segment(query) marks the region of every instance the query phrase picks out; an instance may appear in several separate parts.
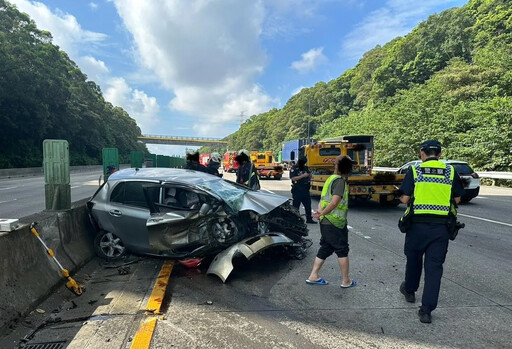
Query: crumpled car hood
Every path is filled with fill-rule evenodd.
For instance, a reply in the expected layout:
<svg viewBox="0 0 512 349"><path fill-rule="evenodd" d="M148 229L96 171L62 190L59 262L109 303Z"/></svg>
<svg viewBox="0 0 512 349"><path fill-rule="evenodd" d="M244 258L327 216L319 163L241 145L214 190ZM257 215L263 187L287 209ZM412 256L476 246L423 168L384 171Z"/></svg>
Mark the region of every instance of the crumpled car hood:
<svg viewBox="0 0 512 349"><path fill-rule="evenodd" d="M240 211L251 210L256 212L261 215L266 214L289 200L287 197L282 196L261 191L249 191L244 194L243 200Z"/></svg>

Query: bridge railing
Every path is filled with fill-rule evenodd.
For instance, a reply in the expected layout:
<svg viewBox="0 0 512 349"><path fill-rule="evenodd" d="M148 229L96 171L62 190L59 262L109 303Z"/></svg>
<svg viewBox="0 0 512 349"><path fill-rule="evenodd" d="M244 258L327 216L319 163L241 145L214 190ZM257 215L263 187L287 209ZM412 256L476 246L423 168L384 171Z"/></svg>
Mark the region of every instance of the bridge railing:
<svg viewBox="0 0 512 349"><path fill-rule="evenodd" d="M141 136L137 138L157 138L162 139L181 140L185 140L183 141L190 140L211 141L223 141L222 139L218 138L198 137L192 137L176 136L156 135L141 135Z"/></svg>

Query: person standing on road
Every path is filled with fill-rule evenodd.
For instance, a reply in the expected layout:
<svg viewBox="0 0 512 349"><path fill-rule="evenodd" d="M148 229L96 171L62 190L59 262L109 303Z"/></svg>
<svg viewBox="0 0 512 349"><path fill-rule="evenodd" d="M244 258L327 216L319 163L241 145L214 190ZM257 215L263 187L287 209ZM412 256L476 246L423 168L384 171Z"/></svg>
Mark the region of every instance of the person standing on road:
<svg viewBox="0 0 512 349"><path fill-rule="evenodd" d="M220 164L222 159L220 154L218 152L214 152L210 154L210 159L207 166L206 167L206 172L213 175L220 177L223 177L223 175L219 173L218 168L219 170Z"/></svg>
<svg viewBox="0 0 512 349"><path fill-rule="evenodd" d="M202 172L206 172L206 167L203 165L199 163L199 153L198 151L193 149L188 149L190 150L187 150L186 158L186 162L185 169L198 171Z"/></svg>
<svg viewBox="0 0 512 349"><path fill-rule="evenodd" d="M402 203L408 203L406 214L410 212L410 225L406 230L404 250L407 259L405 274L405 279L400 286L400 292L404 295L407 302L415 303L415 293L418 289L423 267L425 271L425 279L422 298L422 304L418 312L419 320L423 323L431 323L431 312L437 307L444 262L447 253L450 234L448 227L450 212L454 212L456 206L459 202L463 190L460 178L453 167L437 160L441 157L441 143L436 140L424 141L420 148L420 155L422 163L415 166L411 166L406 175L400 189L402 195L400 199Z"/></svg>
<svg viewBox="0 0 512 349"><path fill-rule="evenodd" d="M311 180L311 173L309 169L306 165L307 159L304 157L300 157L298 161L297 165L292 167L290 171L290 178L292 182L292 187L291 191L293 199L293 206L298 209L299 209L302 202L305 210L306 218L306 222L312 224L318 223L312 219L311 206L310 186Z"/></svg>
<svg viewBox="0 0 512 349"><path fill-rule="evenodd" d="M244 185L252 189L256 190L260 190L260 185L256 167L254 165L250 160L250 155L249 151L245 149L239 150L235 159L238 163L239 167L237 170L236 182Z"/></svg>
<svg viewBox="0 0 512 349"><path fill-rule="evenodd" d="M311 273L306 283L314 285L327 285L328 281L319 277L319 272L325 261L334 251L338 257L338 262L342 277L341 288L348 288L356 286L356 281L349 278L349 262L348 255L349 251L347 219L349 192L347 178L351 171L354 163L350 156L338 156L335 161L335 165L334 174L329 177L325 183L322 192L318 208L312 216L320 219L320 230L321 234L320 245Z"/></svg>

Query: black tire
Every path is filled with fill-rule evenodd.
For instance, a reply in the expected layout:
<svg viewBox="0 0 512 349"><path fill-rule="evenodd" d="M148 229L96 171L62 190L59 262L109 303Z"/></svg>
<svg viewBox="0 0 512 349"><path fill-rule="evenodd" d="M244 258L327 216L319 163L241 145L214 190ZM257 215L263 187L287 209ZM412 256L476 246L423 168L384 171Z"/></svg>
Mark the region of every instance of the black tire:
<svg viewBox="0 0 512 349"><path fill-rule="evenodd" d="M379 202L381 206L392 207L396 207L402 202L397 198L395 198L390 201L387 200L387 195L381 195L379 199Z"/></svg>
<svg viewBox="0 0 512 349"><path fill-rule="evenodd" d="M281 180L282 176L281 174L278 174L274 176L274 179L279 180Z"/></svg>
<svg viewBox="0 0 512 349"><path fill-rule="evenodd" d="M106 260L110 261L117 260L123 257L127 252L123 242L118 236L112 233L102 230L96 234L94 241L94 249L96 254L100 257Z"/></svg>

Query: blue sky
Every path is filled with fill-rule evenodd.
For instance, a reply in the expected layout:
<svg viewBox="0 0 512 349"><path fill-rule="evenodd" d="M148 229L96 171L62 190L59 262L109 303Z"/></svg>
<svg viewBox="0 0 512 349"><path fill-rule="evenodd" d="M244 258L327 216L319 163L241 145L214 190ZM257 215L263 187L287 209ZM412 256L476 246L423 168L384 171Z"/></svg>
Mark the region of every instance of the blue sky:
<svg viewBox="0 0 512 349"><path fill-rule="evenodd" d="M143 134L208 137L224 137L237 130L242 120L275 107L280 109L293 94L320 81L329 81L355 65L363 53L379 44L384 44L397 36L403 36L428 16L448 8L464 5L467 1L457 0L175 0L72 0L7 0L30 15L40 29L49 30L53 36L53 42L68 54L88 77L100 86L106 99L115 105L123 107L137 122ZM149 145L151 151L160 154L181 154L184 147Z"/></svg>

